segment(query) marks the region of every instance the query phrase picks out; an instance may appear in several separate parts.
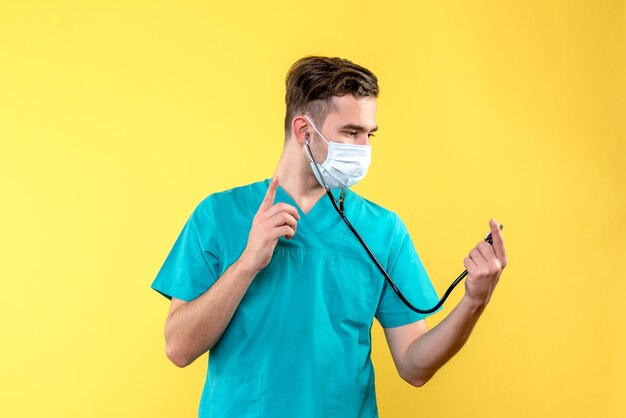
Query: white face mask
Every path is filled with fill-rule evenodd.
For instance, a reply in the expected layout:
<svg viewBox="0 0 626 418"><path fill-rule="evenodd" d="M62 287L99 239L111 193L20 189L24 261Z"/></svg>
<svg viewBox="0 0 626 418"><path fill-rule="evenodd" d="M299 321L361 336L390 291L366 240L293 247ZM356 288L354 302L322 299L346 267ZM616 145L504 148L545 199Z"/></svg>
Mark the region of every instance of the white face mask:
<svg viewBox="0 0 626 418"><path fill-rule="evenodd" d="M318 134L328 145L328 152L326 160L321 164L317 164L310 153L308 146L304 145L306 154L309 158L311 166L317 180L323 187L327 187L331 189L351 187L364 178L371 162L371 145L359 145L330 142L325 139L309 118L305 116L311 125ZM323 178L320 179L316 165Z"/></svg>

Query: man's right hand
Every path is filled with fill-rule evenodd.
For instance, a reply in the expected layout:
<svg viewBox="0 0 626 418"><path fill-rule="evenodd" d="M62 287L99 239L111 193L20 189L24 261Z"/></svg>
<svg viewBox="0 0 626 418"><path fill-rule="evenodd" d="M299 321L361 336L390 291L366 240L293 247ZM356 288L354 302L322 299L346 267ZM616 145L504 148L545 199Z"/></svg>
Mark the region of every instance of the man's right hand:
<svg viewBox="0 0 626 418"><path fill-rule="evenodd" d="M279 237L283 236L287 239L291 239L295 235L297 227L297 222L300 218L298 211L294 206L284 203L273 204L279 182L278 176L276 176L272 179L265 196L253 220L246 247L239 260L253 272L256 273L266 267L270 261L275 247L278 241Z"/></svg>

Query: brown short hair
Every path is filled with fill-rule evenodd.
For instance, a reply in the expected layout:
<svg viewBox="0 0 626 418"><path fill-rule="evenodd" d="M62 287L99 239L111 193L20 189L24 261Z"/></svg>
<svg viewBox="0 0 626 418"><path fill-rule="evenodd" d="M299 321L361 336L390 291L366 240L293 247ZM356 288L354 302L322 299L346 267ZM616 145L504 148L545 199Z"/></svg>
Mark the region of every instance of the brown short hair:
<svg viewBox="0 0 626 418"><path fill-rule="evenodd" d="M321 125L330 111L334 109L332 101L332 97L350 94L356 97L377 97L379 92L377 78L372 72L346 59L317 56L307 56L296 61L289 70L286 77L286 93L285 100L286 104L285 131L287 138L290 132L292 119L298 114L309 113L317 125Z"/></svg>

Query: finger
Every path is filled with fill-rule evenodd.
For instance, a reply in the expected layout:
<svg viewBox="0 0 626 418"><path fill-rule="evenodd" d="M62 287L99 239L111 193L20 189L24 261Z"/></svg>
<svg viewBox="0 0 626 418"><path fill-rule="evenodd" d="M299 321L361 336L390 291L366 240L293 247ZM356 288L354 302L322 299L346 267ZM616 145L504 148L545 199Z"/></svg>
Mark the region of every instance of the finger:
<svg viewBox="0 0 626 418"><path fill-rule="evenodd" d="M493 247L496 255L501 262L504 267L507 262L507 256L502 233L496 220L493 217L489 222L491 230L493 242Z"/></svg>
<svg viewBox="0 0 626 418"><path fill-rule="evenodd" d="M276 214L281 212L285 212L291 215L295 218L299 220L300 219L300 215L296 207L283 202L279 202L270 207L265 213L264 217L268 218L268 219L272 217Z"/></svg>
<svg viewBox="0 0 626 418"><path fill-rule="evenodd" d="M486 241L482 241L478 243L476 247L485 259L485 260L489 261L497 258L497 257L494 250L490 244L489 245Z"/></svg>
<svg viewBox="0 0 626 418"><path fill-rule="evenodd" d="M476 248L474 248L469 252L469 256L476 265L479 266L487 263L487 261L480 251Z"/></svg>
<svg viewBox="0 0 626 418"><path fill-rule="evenodd" d="M274 229L274 238L278 238L282 236L289 240L290 239L295 235L296 231L288 225L285 225Z"/></svg>
<svg viewBox="0 0 626 418"><path fill-rule="evenodd" d="M271 227L277 227L285 225L288 225L295 229L297 226L297 220L293 216L285 212L281 212L276 214L267 221Z"/></svg>
<svg viewBox="0 0 626 418"><path fill-rule="evenodd" d="M263 212L272 206L275 198L276 192L279 182L278 176L274 176L268 187L266 194L259 208L258 212Z"/></svg>
<svg viewBox="0 0 626 418"><path fill-rule="evenodd" d="M469 273L473 276L474 275L473 273L477 268L476 264L474 262L470 257L466 257L464 260L464 265L468 272Z"/></svg>
<svg viewBox="0 0 626 418"><path fill-rule="evenodd" d="M476 248L478 249L481 254L486 260L486 266L489 273L496 274L502 270L503 266L501 261L496 255L491 245L484 241L478 243Z"/></svg>

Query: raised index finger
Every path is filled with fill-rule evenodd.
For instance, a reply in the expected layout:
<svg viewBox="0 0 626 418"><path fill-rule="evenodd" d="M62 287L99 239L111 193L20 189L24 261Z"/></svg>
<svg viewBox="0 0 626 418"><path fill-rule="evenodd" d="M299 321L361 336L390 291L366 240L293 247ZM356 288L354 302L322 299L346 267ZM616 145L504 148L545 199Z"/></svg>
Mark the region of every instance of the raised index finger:
<svg viewBox="0 0 626 418"><path fill-rule="evenodd" d="M265 196L260 206L258 212L262 212L270 208L273 204L275 198L276 192L279 182L278 176L274 176L271 181Z"/></svg>
<svg viewBox="0 0 626 418"><path fill-rule="evenodd" d="M492 218L489 222L492 236L493 243L493 247L497 257L502 263L506 265L507 261L506 251L505 248L502 233L496 220Z"/></svg>

